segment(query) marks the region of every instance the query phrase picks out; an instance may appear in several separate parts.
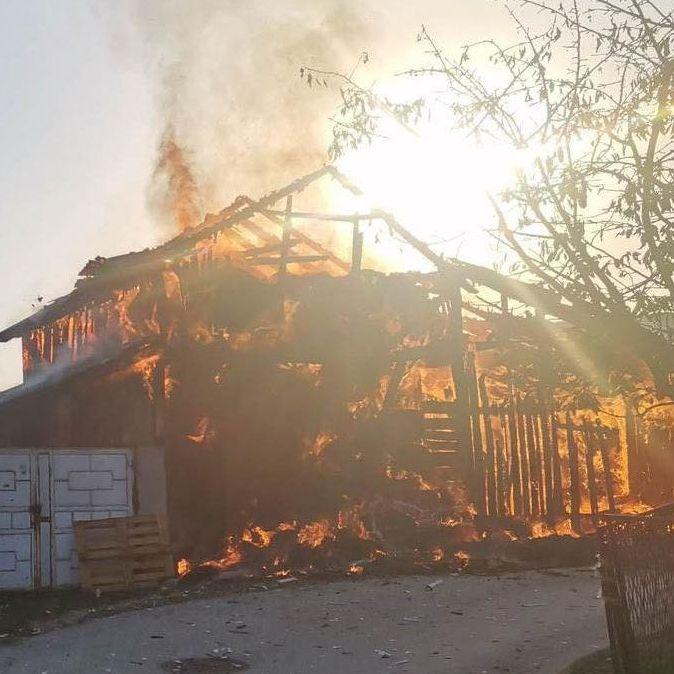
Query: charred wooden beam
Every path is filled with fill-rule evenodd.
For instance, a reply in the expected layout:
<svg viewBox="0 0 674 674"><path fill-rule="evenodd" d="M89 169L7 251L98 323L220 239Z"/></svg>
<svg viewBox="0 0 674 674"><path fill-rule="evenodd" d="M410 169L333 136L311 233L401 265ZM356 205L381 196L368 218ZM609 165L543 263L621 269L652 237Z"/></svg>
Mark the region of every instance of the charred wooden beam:
<svg viewBox="0 0 674 674"><path fill-rule="evenodd" d="M407 361L397 361L394 365L389 379L383 403L383 408L388 409L394 406L396 401L400 384L407 370Z"/></svg>
<svg viewBox="0 0 674 674"><path fill-rule="evenodd" d="M447 298L449 302L451 311L451 317L449 329L450 341L450 355L452 376L455 390L455 396L457 408L457 425L459 444L461 448L464 466L467 470L470 463L469 457L471 452L469 406L469 392L467 379L465 358L466 350L463 328L462 303L461 290L460 285L453 285L447 289Z"/></svg>
<svg viewBox="0 0 674 674"><path fill-rule="evenodd" d="M334 214L314 212L310 212L292 211L290 214L293 219L303 219L325 221L350 223L356 221L372 219L372 214ZM264 209L263 214L278 216L285 216L285 211L270 209Z"/></svg>
<svg viewBox="0 0 674 674"><path fill-rule="evenodd" d="M637 417L633 406L627 397L624 401L625 409L625 431L626 439L627 471L628 489L630 495L637 495L641 492L643 484L642 473L643 468L641 464L640 457L639 437L637 423Z"/></svg>
<svg viewBox="0 0 674 674"><path fill-rule="evenodd" d="M485 483L485 465L479 408L480 404L475 363L475 357L473 352L467 352L466 365L470 409L471 413L471 428L473 477L472 481L473 489L473 498L475 502L478 515L483 516L487 514Z"/></svg>
<svg viewBox="0 0 674 674"><path fill-rule="evenodd" d="M561 461L559 453L558 420L554 409L551 414L551 442L553 478L553 493L554 515L559 516L564 515L564 508L561 471Z"/></svg>
<svg viewBox="0 0 674 674"><path fill-rule="evenodd" d="M296 255L298 256L293 256L261 258L254 258L250 260L250 264L255 265L279 265L283 272L281 273L286 273L288 264L302 264L314 262L324 261L328 259L326 255Z"/></svg>
<svg viewBox="0 0 674 674"><path fill-rule="evenodd" d="M486 466L487 506L489 515L497 515L497 492L496 469L495 444L493 430L491 423L491 416L487 410L489 404L484 375L479 378L478 385L483 408L482 418L483 417L486 451Z"/></svg>
<svg viewBox="0 0 674 674"><path fill-rule="evenodd" d="M570 487L570 500L571 522L575 531L579 531L580 525L580 505L581 501L580 490L580 479L578 453L578 448L574 434L574 427L571 417L571 413L567 410L565 427L566 431L566 439L569 457Z"/></svg>
<svg viewBox="0 0 674 674"><path fill-rule="evenodd" d="M613 480L610 459L608 443L606 436L605 430L597 426L596 431L597 442L599 446L603 469L606 492L609 510L611 513L615 512L616 508L613 486Z"/></svg>
<svg viewBox="0 0 674 674"><path fill-rule="evenodd" d="M326 255L329 262L333 264L343 271L347 272L350 271L350 265L332 252L302 232L295 230L293 234L299 241L307 246L312 250L320 254ZM269 220L274 223L282 226L282 219L264 210L260 213ZM249 204L254 204L253 200L248 200Z"/></svg>
<svg viewBox="0 0 674 674"><path fill-rule="evenodd" d="M527 449L530 479L531 507L531 514L536 515L540 515L540 484L538 480L538 448L535 436L535 418L530 414L525 414L525 418L527 445Z"/></svg>
<svg viewBox="0 0 674 674"><path fill-rule="evenodd" d="M511 460L510 471L510 480L512 484L513 504L513 515L522 515L522 483L520 453L516 415L516 411L514 393L514 389L511 388L510 406L507 413L508 431L510 439Z"/></svg>
<svg viewBox="0 0 674 674"><path fill-rule="evenodd" d="M541 408L540 422L542 441L544 475L545 493L544 505L546 515L550 516L554 515L553 482L552 453L551 432L548 414L546 408Z"/></svg>
<svg viewBox="0 0 674 674"><path fill-rule="evenodd" d="M362 232L360 232L358 219L354 219L353 222L352 249L351 272L355 273L360 271L362 265L363 243L364 238Z"/></svg>
<svg viewBox="0 0 674 674"><path fill-rule="evenodd" d="M525 517L531 514L531 477L528 450L528 436L525 427L525 418L521 410L521 398L519 392L515 397L515 412L517 423L518 444L520 453L521 467L522 499L522 513Z"/></svg>
<svg viewBox="0 0 674 674"><path fill-rule="evenodd" d="M255 257L260 255L282 251L281 250L283 246L283 242L279 241L268 245L249 249L243 251L242 255L247 258ZM299 244L299 239L290 239L288 244L288 248L291 248Z"/></svg>
<svg viewBox="0 0 674 674"><path fill-rule="evenodd" d="M594 466L594 432L589 422L586 418L583 423L583 432L585 443L585 455L588 487L591 507L591 513L595 519L599 511L596 478L596 474Z"/></svg>
<svg viewBox="0 0 674 674"><path fill-rule="evenodd" d="M278 262L279 266L278 274L282 277L285 275L287 271L288 257L290 246L292 227L292 216L291 216L293 200L293 195L291 194L286 197L286 206L283 220L283 224L281 245L280 258ZM264 264L263 260L258 260L256 264Z"/></svg>

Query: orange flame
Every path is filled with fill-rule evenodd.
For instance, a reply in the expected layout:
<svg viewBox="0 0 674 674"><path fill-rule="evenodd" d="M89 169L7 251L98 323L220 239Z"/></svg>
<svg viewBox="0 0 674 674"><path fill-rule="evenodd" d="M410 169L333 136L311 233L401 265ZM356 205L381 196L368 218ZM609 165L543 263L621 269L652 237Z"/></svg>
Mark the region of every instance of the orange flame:
<svg viewBox="0 0 674 674"><path fill-rule="evenodd" d="M192 566L190 562L186 558L182 558L178 560L176 567L177 575L181 577L187 574L191 570Z"/></svg>
<svg viewBox="0 0 674 674"><path fill-rule="evenodd" d="M307 547L315 548L321 546L326 539L333 537L330 522L326 519L322 519L305 525L298 531L297 539L298 543Z"/></svg>
<svg viewBox="0 0 674 674"><path fill-rule="evenodd" d="M269 546L276 532L272 530L266 530L259 526L252 526L244 530L242 536L242 540L260 548L264 548Z"/></svg>

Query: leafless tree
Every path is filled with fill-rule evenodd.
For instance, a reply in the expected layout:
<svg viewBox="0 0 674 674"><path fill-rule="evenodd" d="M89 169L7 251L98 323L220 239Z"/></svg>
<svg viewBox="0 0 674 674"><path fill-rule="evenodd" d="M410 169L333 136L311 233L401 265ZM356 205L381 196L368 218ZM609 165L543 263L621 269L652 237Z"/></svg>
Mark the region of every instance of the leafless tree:
<svg viewBox="0 0 674 674"><path fill-rule="evenodd" d="M403 74L408 77L424 77L442 85L442 101L458 128L481 139L533 150L538 158L517 174L508 190L489 196L497 224L493 233L512 255L507 275L559 296L561 308L582 308L596 319L594 335L605 331L607 340L619 338L648 364L659 394L673 394L674 350L670 341L659 330L658 316L674 310L674 84L674 6L664 0L523 0L504 4L517 30L517 41L505 46L488 37L459 51L454 58L444 51L424 26L417 37L428 57L427 62ZM383 113L411 128L429 99L393 103L358 85L352 76L306 69L302 75L320 83L339 82L342 103L335 117L331 150L333 157L371 138L377 131L377 118Z"/></svg>

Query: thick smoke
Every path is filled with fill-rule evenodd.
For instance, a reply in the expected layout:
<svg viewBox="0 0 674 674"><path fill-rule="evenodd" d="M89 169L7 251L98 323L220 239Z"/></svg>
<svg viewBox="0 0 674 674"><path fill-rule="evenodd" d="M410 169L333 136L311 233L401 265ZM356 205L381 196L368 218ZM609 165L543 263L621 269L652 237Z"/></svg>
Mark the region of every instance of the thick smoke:
<svg viewBox="0 0 674 674"><path fill-rule="evenodd" d="M256 196L300 174L317 168L325 161L330 118L338 92L313 92L299 78L301 65L349 70L367 46L373 14L360 12L354 5L339 0L286 2L218 0L148 2L136 0L124 4L123 28L139 44L155 77L158 114L158 161L149 192L149 204L153 215L163 223L169 222L174 231L192 220L195 212L217 211L241 192Z"/></svg>
<svg viewBox="0 0 674 674"><path fill-rule="evenodd" d="M157 105L157 168L150 180L148 205L164 232L177 230L186 217L172 210L176 202L184 203L184 192L177 195L171 189L189 187L189 212L216 212L243 192L254 198L326 162L332 122L330 118L340 100L336 84L327 91L311 89L298 76L303 65L343 73L350 73L364 51L369 53L368 65L360 67L355 78L364 86L376 85L427 57L414 40L422 23L431 27L440 44L453 48L484 36L485 25L495 32L507 16L492 0L420 0L416 4L397 0L121 0L115 4L92 0L110 27L113 44L143 58L154 83ZM180 150L181 169L166 161L167 140ZM178 177L184 169L190 176L188 183Z"/></svg>

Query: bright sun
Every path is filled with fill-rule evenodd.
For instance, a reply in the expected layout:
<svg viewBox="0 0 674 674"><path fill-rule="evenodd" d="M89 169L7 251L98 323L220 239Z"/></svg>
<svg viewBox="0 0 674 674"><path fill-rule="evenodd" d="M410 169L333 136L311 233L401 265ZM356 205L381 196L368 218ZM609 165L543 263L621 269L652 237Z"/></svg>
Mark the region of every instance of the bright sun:
<svg viewBox="0 0 674 674"><path fill-rule="evenodd" d="M483 265L491 265L496 255L494 238L486 231L495 227L495 217L487 195L496 193L511 184L517 170L530 164L534 157L531 149L517 150L486 140L479 144L464 133L450 130L444 125L428 123L416 129L416 136L392 122L379 139L339 159L338 166L365 191L373 205L393 213L397 219L418 237L446 255Z"/></svg>

